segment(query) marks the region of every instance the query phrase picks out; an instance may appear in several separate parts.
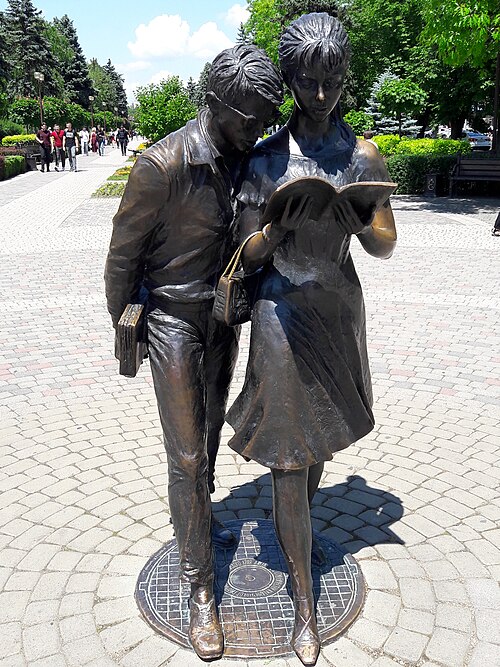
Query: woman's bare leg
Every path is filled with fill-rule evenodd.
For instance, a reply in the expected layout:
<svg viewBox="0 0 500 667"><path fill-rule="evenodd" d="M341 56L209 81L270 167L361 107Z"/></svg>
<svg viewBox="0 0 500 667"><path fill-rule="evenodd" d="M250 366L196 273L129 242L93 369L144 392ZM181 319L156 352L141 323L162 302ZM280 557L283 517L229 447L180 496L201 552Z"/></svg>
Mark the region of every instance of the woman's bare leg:
<svg viewBox="0 0 500 667"><path fill-rule="evenodd" d="M320 642L316 624L311 566L312 533L308 497L308 481L309 469L305 469L289 471L272 470L273 488L273 512L277 536L287 562L290 575L295 611L295 623L291 644L301 661L306 665L315 665L320 649Z"/></svg>

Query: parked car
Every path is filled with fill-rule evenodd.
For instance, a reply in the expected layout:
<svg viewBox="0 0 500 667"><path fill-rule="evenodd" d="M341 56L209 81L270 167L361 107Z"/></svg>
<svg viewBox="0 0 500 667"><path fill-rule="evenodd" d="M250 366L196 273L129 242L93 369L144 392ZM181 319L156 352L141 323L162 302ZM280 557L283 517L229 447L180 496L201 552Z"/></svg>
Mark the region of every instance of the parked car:
<svg viewBox="0 0 500 667"><path fill-rule="evenodd" d="M462 138L466 138L469 142L473 150L481 150L485 151L491 149L491 139L487 135L471 130L467 130L462 133Z"/></svg>

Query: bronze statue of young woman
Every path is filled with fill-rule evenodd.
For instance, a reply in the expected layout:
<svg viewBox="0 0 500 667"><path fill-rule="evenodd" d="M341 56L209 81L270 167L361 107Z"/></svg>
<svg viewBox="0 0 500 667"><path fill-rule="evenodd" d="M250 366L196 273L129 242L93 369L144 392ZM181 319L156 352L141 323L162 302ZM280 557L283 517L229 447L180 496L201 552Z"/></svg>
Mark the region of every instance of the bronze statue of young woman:
<svg viewBox="0 0 500 667"><path fill-rule="evenodd" d="M342 119L339 102L349 59L349 41L339 20L320 13L301 16L284 31L279 50L282 73L296 100L292 116L286 127L256 146L250 156L239 196L241 211L241 239L258 230L262 231L245 245L244 263L247 273L263 267L261 282L252 317L250 353L244 388L226 417L236 432L229 445L239 453L272 469L275 528L289 567L295 610L295 625L290 643L303 664L315 664L320 650L311 573L312 534L309 507L320 480L325 461L371 431L374 425L371 384L366 347L365 315L362 292L349 251L350 236L356 235L364 249L374 257L389 258L395 248L396 232L392 212L388 202L374 214L349 203L330 205L317 221L311 218L312 200L307 194L287 205L280 219L266 220L263 213L271 194L282 184L296 177L318 176L339 187L354 182L390 180L376 146L357 138Z"/></svg>

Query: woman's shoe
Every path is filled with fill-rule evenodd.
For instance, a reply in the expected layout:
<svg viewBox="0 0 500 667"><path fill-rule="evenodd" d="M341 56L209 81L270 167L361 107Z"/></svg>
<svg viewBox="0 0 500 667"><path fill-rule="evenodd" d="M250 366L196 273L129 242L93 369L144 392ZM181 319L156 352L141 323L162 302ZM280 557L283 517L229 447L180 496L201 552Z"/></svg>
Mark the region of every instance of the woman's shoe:
<svg viewBox="0 0 500 667"><path fill-rule="evenodd" d="M306 620L302 614L296 610L295 617L295 624L291 640L291 645L298 657L304 665L315 665L319 655L321 644L316 624L316 619L313 611Z"/></svg>

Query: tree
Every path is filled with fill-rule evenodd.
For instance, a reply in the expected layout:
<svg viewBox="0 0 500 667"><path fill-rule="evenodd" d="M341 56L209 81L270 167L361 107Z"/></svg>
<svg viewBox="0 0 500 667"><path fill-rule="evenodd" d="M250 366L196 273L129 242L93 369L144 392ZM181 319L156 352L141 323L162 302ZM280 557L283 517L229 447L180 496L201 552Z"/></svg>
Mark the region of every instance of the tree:
<svg viewBox="0 0 500 667"><path fill-rule="evenodd" d="M58 73L63 78L66 96L71 101L77 103L87 109L89 105L88 97L93 93L92 83L90 79L88 66L78 39L77 32L71 19L66 14L60 18L54 18L53 26L60 39L60 47L58 53L54 53L54 45L53 51L58 67Z"/></svg>
<svg viewBox="0 0 500 667"><path fill-rule="evenodd" d="M378 100L380 104L382 112L387 114L396 118L398 122L398 133L400 138L402 133L402 122L403 116L408 116L421 110L425 104L426 98L426 93L416 84L409 79L396 79L388 79L383 82L378 93Z"/></svg>
<svg viewBox="0 0 500 667"><path fill-rule="evenodd" d="M35 84L34 72L39 71L43 73L45 78L43 86L45 93L56 92L52 74L55 65L53 56L44 29L44 22L41 16L41 11L36 9L30 0L8 0L8 7L3 15L3 34L5 41L5 56L9 75L7 85L7 90L10 97L21 96L38 96L38 88Z"/></svg>
<svg viewBox="0 0 500 667"><path fill-rule="evenodd" d="M500 8L497 0L425 0L423 7L424 17L426 22L423 39L436 46L440 57L444 63L456 66L471 64L479 68L485 67L490 63L495 62L495 85L493 119L494 134L493 149L497 149L499 145L498 132L499 101L500 95Z"/></svg>
<svg viewBox="0 0 500 667"><path fill-rule="evenodd" d="M206 62L201 72L194 91L193 91L191 100L198 110L206 106L206 95L208 83L208 78L211 67L211 62Z"/></svg>
<svg viewBox="0 0 500 667"><path fill-rule="evenodd" d="M196 116L197 108L190 101L179 77L169 77L158 84L153 84L137 88L136 93L138 105L135 115L135 123L139 133L154 142L183 126L189 120Z"/></svg>
<svg viewBox="0 0 500 667"><path fill-rule="evenodd" d="M113 106L117 106L118 114L125 117L127 113L127 98L124 86L124 79L116 70L110 59L109 58L103 69L108 75L110 81L114 88L114 101Z"/></svg>
<svg viewBox="0 0 500 667"><path fill-rule="evenodd" d="M96 100L94 103L95 110L105 104L108 108L113 108L116 104L116 96L114 83L111 79L108 73L98 62L94 57L89 63L89 73L93 88L95 92Z"/></svg>
<svg viewBox="0 0 500 667"><path fill-rule="evenodd" d="M372 116L367 113L363 111L357 111L353 110L344 115L344 119L351 127L354 133L358 136L362 135L364 131L366 131L374 129L374 121Z"/></svg>

